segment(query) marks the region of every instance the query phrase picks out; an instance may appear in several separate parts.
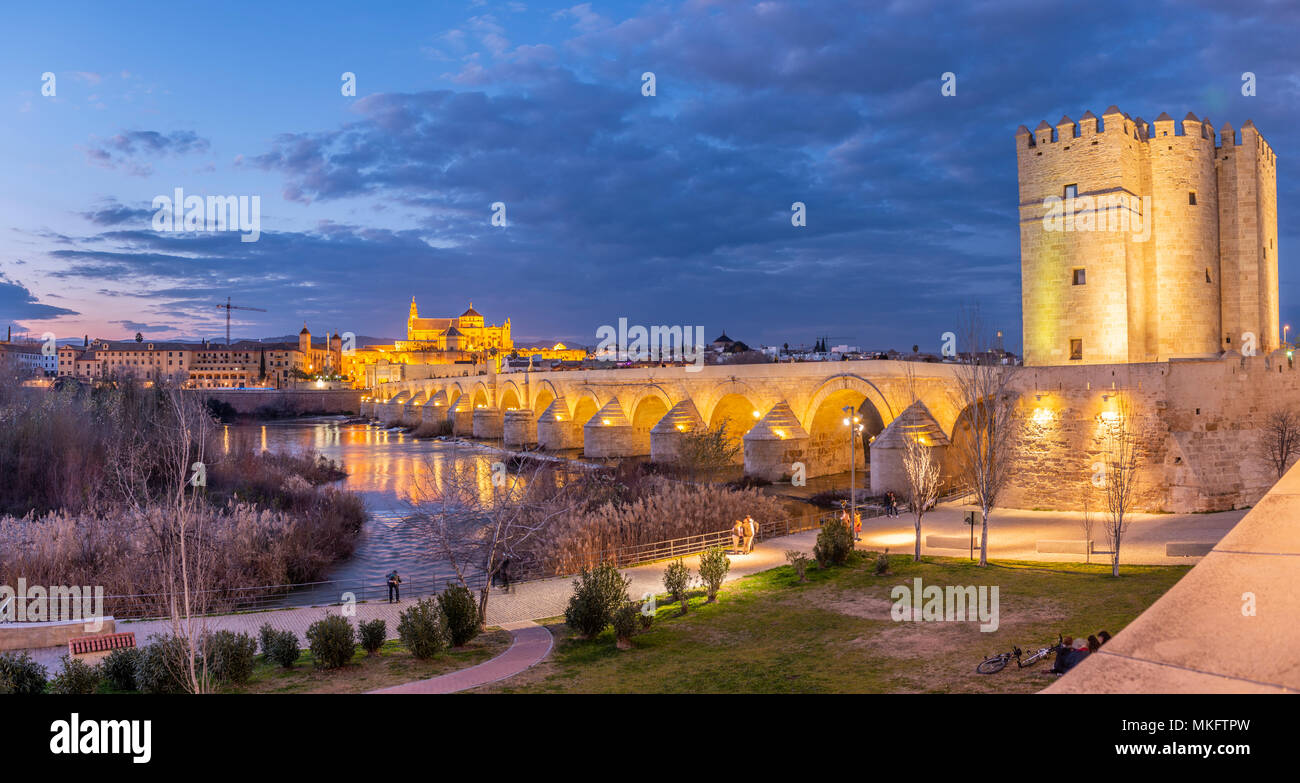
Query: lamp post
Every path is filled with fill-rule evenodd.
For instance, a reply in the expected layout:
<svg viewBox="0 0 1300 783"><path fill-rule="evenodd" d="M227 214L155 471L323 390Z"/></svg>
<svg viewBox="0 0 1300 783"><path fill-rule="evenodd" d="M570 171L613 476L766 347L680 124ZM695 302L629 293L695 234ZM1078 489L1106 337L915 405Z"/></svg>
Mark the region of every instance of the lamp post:
<svg viewBox="0 0 1300 783"><path fill-rule="evenodd" d="M846 406L842 409L846 416L843 422L848 429L851 460L850 493L850 515L848 524L851 546L856 546L853 542L855 525L857 517L856 510L856 437L863 429L860 420L852 406Z"/></svg>
<svg viewBox="0 0 1300 783"><path fill-rule="evenodd" d="M1287 334L1289 330L1289 325L1284 325L1284 332L1283 347L1286 348L1287 346Z"/></svg>

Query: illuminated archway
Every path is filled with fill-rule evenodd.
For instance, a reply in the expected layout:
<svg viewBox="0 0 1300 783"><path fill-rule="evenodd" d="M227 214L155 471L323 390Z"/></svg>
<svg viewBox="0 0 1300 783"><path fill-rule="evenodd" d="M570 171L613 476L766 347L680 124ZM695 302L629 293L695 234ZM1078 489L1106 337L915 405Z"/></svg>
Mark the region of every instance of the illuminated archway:
<svg viewBox="0 0 1300 783"><path fill-rule="evenodd" d="M736 393L730 393L723 396L714 406L709 416L708 427L712 429L718 429L725 426L728 439L734 446L741 446L743 436L759 421L763 412L746 396ZM744 459L743 448L738 448L734 463L743 464Z"/></svg>
<svg viewBox="0 0 1300 783"><path fill-rule="evenodd" d="M883 418L871 400L861 391L851 388L842 388L824 394L805 427L810 437L808 449L812 463L808 465L810 475L823 475L846 472L854 465L862 472L859 486L866 486L865 478L868 474L870 441L886 427ZM847 418L846 407L851 409L863 430L855 440L850 437L850 425L845 423ZM856 446L856 455L852 452Z"/></svg>

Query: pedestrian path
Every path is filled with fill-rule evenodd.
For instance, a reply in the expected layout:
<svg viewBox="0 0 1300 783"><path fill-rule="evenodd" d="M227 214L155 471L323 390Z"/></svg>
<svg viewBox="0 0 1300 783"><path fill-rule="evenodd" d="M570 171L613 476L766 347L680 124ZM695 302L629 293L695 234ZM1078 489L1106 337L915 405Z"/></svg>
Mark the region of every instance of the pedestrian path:
<svg viewBox="0 0 1300 783"><path fill-rule="evenodd" d="M530 621L506 624L503 628L511 631L513 637L511 646L504 653L481 664L432 678L372 691L377 694L449 694L496 682L524 671L545 659L553 647L553 636L547 628Z"/></svg>

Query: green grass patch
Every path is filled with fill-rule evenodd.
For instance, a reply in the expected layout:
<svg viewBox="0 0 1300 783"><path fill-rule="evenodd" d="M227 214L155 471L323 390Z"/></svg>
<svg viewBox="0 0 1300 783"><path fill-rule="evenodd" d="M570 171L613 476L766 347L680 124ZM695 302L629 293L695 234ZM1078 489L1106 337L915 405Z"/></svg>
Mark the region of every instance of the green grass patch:
<svg viewBox="0 0 1300 783"><path fill-rule="evenodd" d="M679 605L659 595L653 628L634 637L632 650L617 651L611 629L592 640L577 639L559 618L546 623L558 640L551 662L491 689L513 692L686 693L1034 692L1051 684L1050 660L1026 669L1009 668L993 676L974 673L981 659L1017 645L1024 649L1054 643L1059 633L1083 638L1104 628L1114 635L1174 584L1191 566L1122 566L1120 578L1111 577L1109 564L996 561L982 569L967 559L928 557L914 564L910 555L891 555L889 573L874 575L875 553L855 552L847 566L823 570L810 566L805 583L799 583L791 567L784 566L749 576L725 585L716 604L705 604L702 589L692 595L688 614L679 616ZM892 589L920 577L924 586L998 586L999 628L981 633L978 622L897 622L891 619Z"/></svg>

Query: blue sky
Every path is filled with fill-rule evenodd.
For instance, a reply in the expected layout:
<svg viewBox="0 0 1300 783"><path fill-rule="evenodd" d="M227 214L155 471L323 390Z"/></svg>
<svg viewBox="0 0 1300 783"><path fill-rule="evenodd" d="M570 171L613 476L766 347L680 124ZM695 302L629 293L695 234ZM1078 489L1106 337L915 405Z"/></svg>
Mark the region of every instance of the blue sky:
<svg viewBox="0 0 1300 783"><path fill-rule="evenodd" d="M697 324L754 343L831 341L932 351L972 303L1019 346L1019 254L1014 129L1116 105L1137 117L1208 115L1216 125L1253 120L1278 153L1282 320L1300 322L1299 279L1288 259L1296 234L1296 116L1300 87L1292 39L1300 23L1295 4L1095 2L1087 11L1039 2L684 2L551 4L491 1L434 3L227 3L199 13L141 3L76 3L8 9L0 53L0 142L9 159L0 172L0 324L64 337L146 335L154 339L217 337L225 328L218 301L265 308L236 319L236 336L288 335L301 326L400 337L412 294L425 315L457 315L470 300L492 322L511 316L517 338L594 342L597 326L619 322ZM181 187L187 194L261 196L261 239L242 244L237 233L165 234L152 231L152 199ZM807 203L808 226L790 226L790 204ZM506 203L507 227L490 226L492 202ZM1257 74L1257 96L1240 95L1242 72ZM957 75L957 96L940 95L941 73ZM343 72L356 73L357 97L340 95ZM655 72L657 96L640 94L644 71ZM41 95L44 72L55 73L56 95Z"/></svg>

